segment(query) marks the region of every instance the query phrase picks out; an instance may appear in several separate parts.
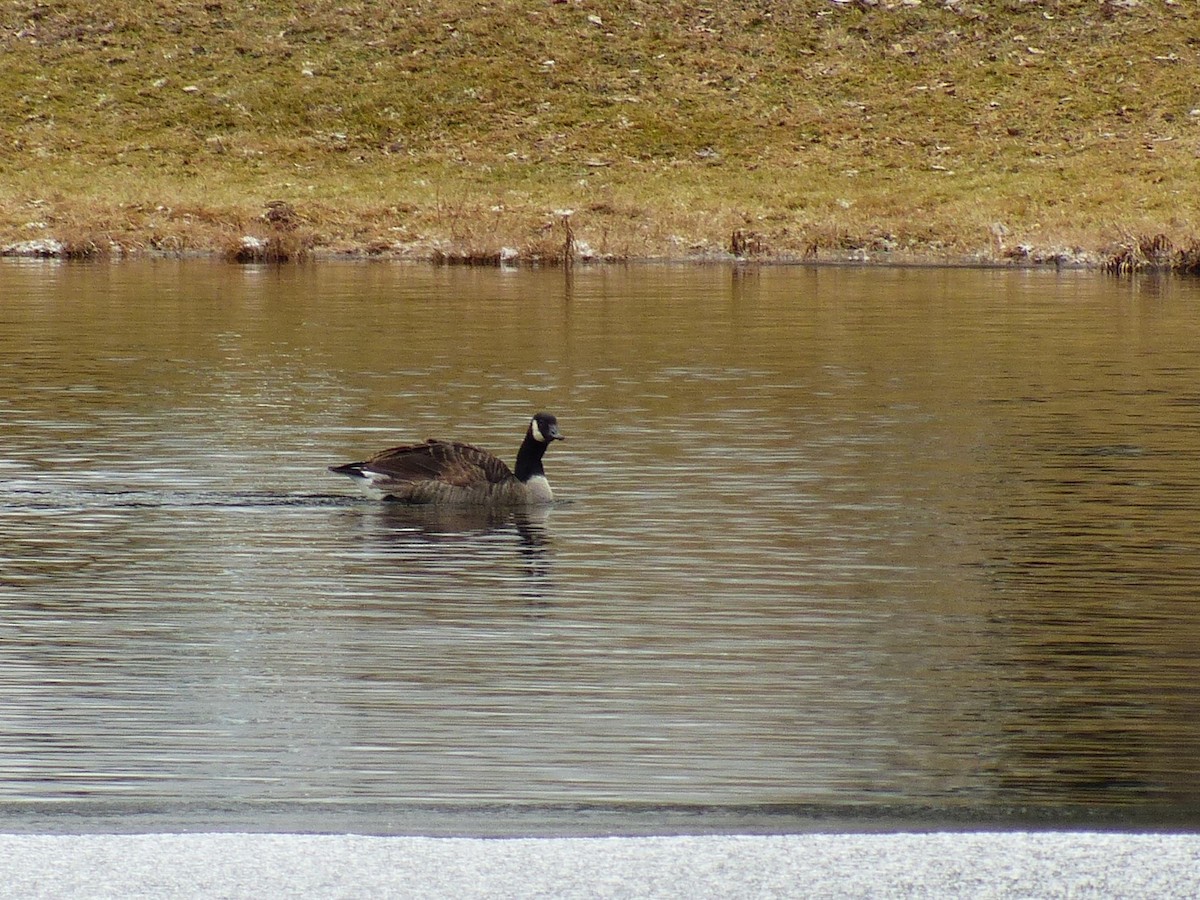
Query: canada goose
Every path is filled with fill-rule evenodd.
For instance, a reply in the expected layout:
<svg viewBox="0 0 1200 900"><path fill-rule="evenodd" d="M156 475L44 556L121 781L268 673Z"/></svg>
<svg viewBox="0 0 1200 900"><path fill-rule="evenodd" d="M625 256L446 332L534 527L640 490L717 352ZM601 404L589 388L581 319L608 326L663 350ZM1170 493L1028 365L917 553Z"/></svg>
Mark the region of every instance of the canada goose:
<svg viewBox="0 0 1200 900"><path fill-rule="evenodd" d="M329 467L330 471L350 477L372 497L400 501L411 504L505 507L551 503L553 495L543 469L542 458L551 441L562 439L555 416L540 412L531 419L517 456L514 473L500 458L484 450L464 443L431 439L421 444L402 446L381 451L364 461Z"/></svg>

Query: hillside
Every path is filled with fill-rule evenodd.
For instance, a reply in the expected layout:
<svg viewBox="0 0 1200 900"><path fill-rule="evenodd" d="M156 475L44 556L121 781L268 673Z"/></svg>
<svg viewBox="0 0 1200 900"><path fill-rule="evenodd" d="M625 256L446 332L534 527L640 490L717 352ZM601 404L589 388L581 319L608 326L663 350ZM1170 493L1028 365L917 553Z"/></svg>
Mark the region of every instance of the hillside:
<svg viewBox="0 0 1200 900"><path fill-rule="evenodd" d="M282 250L491 258L507 247L526 257L560 253L570 224L577 251L621 257L706 255L736 249L755 257L1098 259L1125 246L1148 254L1191 245L1200 234L1195 195L1200 156L1200 20L1185 0L791 0L725 3L414 0L404 3L244 0L108 2L5 0L0 6L0 244L54 238L75 251L233 251L249 233Z"/></svg>

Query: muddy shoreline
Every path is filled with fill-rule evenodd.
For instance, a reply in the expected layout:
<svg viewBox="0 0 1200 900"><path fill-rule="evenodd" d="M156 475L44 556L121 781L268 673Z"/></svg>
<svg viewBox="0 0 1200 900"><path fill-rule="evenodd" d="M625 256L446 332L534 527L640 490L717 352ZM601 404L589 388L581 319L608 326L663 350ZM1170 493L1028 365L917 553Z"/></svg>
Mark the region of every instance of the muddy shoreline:
<svg viewBox="0 0 1200 900"><path fill-rule="evenodd" d="M0 258L70 261L109 261L155 259L197 259L243 264L297 264L364 261L448 266L560 268L578 266L668 264L683 265L734 264L763 266L844 266L1058 270L1092 270L1117 275L1148 274L1200 275L1200 242L1178 247L1162 235L1133 239L1102 249L1056 246L1038 247L1022 244L1011 247L993 247L972 252L953 252L943 249L860 247L848 249L809 248L803 252L746 249L733 240L731 248L651 248L638 252L605 253L592 251L586 244L543 245L518 249L504 246L483 249L457 245L447 240L382 243L378 241L322 243L287 232L260 231L214 246L163 247L153 241L60 240L52 237L0 242Z"/></svg>
<svg viewBox="0 0 1200 900"><path fill-rule="evenodd" d="M781 253L743 254L711 251L698 253L630 255L608 254L574 254L569 257L508 255L502 250L486 253L425 245L313 247L294 252L271 255L262 244L246 242L243 254L223 249L192 248L176 250L146 247L75 245L50 238L0 244L0 257L26 260L103 261L158 259L191 259L246 263L286 264L361 261L451 266L508 267L542 267L669 264L678 265L734 264L778 266L869 266L931 268L1048 269L1103 270L1111 267L1110 255L1096 251L1019 249L1000 255L989 253L959 254L856 250L801 254ZM1172 269L1166 263L1155 268Z"/></svg>
<svg viewBox="0 0 1200 900"><path fill-rule="evenodd" d="M849 242L849 246L770 246L753 233L735 230L723 247L717 240L622 243L619 251L593 249L593 244L578 234L566 215L552 226L546 226L537 240L506 243L499 240L465 242L438 235L407 240L382 240L375 232L356 241L295 227L294 222L273 220L270 211L233 232L199 233L165 242L151 232L107 236L102 228L73 238L58 238L51 233L25 240L0 239L0 258L88 261L136 259L204 259L243 264L286 264L361 261L485 267L557 267L640 264L739 264L791 266L853 266L1095 270L1115 275L1150 274L1200 275L1200 240L1175 244L1165 233L1136 237L1105 245L1096 240L1090 248L1061 241L1037 245L996 241L985 247L952 247L939 243L898 246L893 240L865 239Z"/></svg>

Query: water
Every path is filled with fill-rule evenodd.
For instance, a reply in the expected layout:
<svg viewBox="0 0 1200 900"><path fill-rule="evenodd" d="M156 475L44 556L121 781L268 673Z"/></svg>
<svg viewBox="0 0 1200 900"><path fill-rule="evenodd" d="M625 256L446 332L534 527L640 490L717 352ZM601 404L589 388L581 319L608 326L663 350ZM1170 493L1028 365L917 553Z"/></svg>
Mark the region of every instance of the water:
<svg viewBox="0 0 1200 900"><path fill-rule="evenodd" d="M563 817L600 809L613 829L674 815L895 815L898 809L985 822L1012 819L1200 822L1200 521L1200 285L1176 281L1131 283L1082 273L671 267L534 272L337 264L281 269L161 262L107 266L5 263L0 272L0 810L49 815L154 810L169 827L193 827L219 809L292 827L320 827L299 810L369 810L375 830L401 829L414 810L435 810L467 831L484 819ZM545 459L560 504L535 517L424 516L363 499L324 467L427 435L470 440L512 458L530 413L556 412L567 437Z"/></svg>

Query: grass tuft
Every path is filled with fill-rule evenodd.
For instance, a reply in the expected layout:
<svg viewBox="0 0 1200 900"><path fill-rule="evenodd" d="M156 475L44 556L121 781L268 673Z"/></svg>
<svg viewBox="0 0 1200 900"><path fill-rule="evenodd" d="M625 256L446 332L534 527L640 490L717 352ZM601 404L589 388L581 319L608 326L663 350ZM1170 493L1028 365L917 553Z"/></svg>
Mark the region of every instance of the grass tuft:
<svg viewBox="0 0 1200 900"><path fill-rule="evenodd" d="M276 263L302 262L311 259L311 238L289 232L275 231L264 237L245 235L228 243L222 254L227 261L239 263Z"/></svg>
<svg viewBox="0 0 1200 900"><path fill-rule="evenodd" d="M1200 276L1200 240L1193 240L1189 245L1179 251L1175 263L1174 270L1179 274L1195 277Z"/></svg>
<svg viewBox="0 0 1200 900"><path fill-rule="evenodd" d="M1143 236L1119 245L1109 251L1104 260L1102 268L1108 273L1122 276L1146 273L1171 273L1190 276L1200 275L1200 241L1193 239L1187 246L1177 248L1166 234L1159 233L1151 236Z"/></svg>

